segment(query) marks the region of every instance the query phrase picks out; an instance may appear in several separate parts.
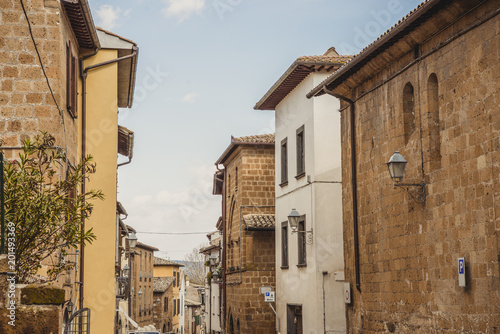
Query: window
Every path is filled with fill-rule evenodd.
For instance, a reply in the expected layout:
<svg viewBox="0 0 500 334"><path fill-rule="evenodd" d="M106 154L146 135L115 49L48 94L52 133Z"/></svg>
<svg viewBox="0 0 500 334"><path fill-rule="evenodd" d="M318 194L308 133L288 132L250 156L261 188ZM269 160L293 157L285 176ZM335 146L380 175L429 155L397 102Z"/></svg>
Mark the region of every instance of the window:
<svg viewBox="0 0 500 334"><path fill-rule="evenodd" d="M302 266L306 266L306 243L305 222L305 216L302 216L299 221L297 229L298 233L297 232L298 238L298 262L297 266L301 267Z"/></svg>
<svg viewBox="0 0 500 334"><path fill-rule="evenodd" d="M77 82L78 78L77 71L77 59L73 54L71 48L71 44L69 41L66 45L66 99L67 109L70 114L73 118L77 118Z"/></svg>
<svg viewBox="0 0 500 334"><path fill-rule="evenodd" d="M282 259L281 268L283 269L287 269L288 267L288 222L282 222L281 233L281 247Z"/></svg>
<svg viewBox="0 0 500 334"><path fill-rule="evenodd" d="M168 298L166 297L164 297L164 312L167 312L168 310Z"/></svg>
<svg viewBox="0 0 500 334"><path fill-rule="evenodd" d="M180 299L177 299L177 309L179 314L183 313L181 312L180 303Z"/></svg>
<svg viewBox="0 0 500 334"><path fill-rule="evenodd" d="M288 182L288 161L287 142L287 138L286 138L281 141L281 181L280 186L285 186Z"/></svg>
<svg viewBox="0 0 500 334"><path fill-rule="evenodd" d="M405 145L407 145L416 127L415 125L414 100L414 90L412 85L408 82L405 86L403 90L403 113L404 129L404 133Z"/></svg>
<svg viewBox="0 0 500 334"><path fill-rule="evenodd" d="M176 284L176 273L174 270L173 275L174 279L173 283L173 287L174 287L178 286Z"/></svg>
<svg viewBox="0 0 500 334"><path fill-rule="evenodd" d="M236 167L235 170L235 192L239 191L238 190L238 167Z"/></svg>
<svg viewBox="0 0 500 334"><path fill-rule="evenodd" d="M173 302L173 315L175 316L177 313L176 303L176 299L174 299Z"/></svg>
<svg viewBox="0 0 500 334"><path fill-rule="evenodd" d="M177 286L180 286L180 272L177 272Z"/></svg>
<svg viewBox="0 0 500 334"><path fill-rule="evenodd" d="M299 178L305 175L305 160L304 143L305 145L304 138L304 125L297 129L296 136L297 161L297 173L296 178Z"/></svg>

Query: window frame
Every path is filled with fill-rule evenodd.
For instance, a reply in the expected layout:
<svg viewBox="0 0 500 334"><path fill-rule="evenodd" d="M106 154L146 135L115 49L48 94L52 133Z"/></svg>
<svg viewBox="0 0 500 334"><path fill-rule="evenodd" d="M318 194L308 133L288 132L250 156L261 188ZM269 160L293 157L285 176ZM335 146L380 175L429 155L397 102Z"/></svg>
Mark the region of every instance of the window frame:
<svg viewBox="0 0 500 334"><path fill-rule="evenodd" d="M298 179L304 176L305 176L305 125L300 126L296 131L296 169L297 167L295 179Z"/></svg>
<svg viewBox="0 0 500 334"><path fill-rule="evenodd" d="M288 184L288 151L287 138L284 138L281 142L280 150L281 168L281 181L280 186L282 187Z"/></svg>
<svg viewBox="0 0 500 334"><path fill-rule="evenodd" d="M297 261L297 267L306 267L307 265L306 240L306 219L305 215L302 215L299 219L298 225L297 228L297 240L298 244L297 245L298 247L297 252L298 250L297 256L298 254Z"/></svg>
<svg viewBox="0 0 500 334"><path fill-rule="evenodd" d="M288 222L286 221L281 223L281 265L280 269L288 269L289 267L289 256L288 229Z"/></svg>
<svg viewBox="0 0 500 334"><path fill-rule="evenodd" d="M77 58L73 54L70 40L66 45L66 107L68 112L72 118L77 118L77 93L78 83L77 62Z"/></svg>

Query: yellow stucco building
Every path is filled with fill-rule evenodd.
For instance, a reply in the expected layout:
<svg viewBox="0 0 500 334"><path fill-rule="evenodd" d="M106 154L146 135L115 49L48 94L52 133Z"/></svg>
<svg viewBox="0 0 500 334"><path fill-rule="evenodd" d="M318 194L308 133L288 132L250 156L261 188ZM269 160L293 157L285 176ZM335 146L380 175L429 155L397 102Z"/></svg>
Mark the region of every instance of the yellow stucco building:
<svg viewBox="0 0 500 334"><path fill-rule="evenodd" d="M101 47L96 54L85 59L81 68L82 80L80 96L82 96L81 117L81 156L92 155L97 167L96 172L85 185L86 189L100 189L106 196L105 200L96 202L91 218L85 224L85 230L92 229L97 238L92 244L84 247L81 251L81 258L83 265L81 270L83 297L78 304L91 310L91 330L101 333L113 333L116 314L116 275L120 268L116 266L116 237L117 225L116 214L117 192L117 152L127 152L130 162L133 135L122 137L126 139L119 143L119 131L127 131L118 125L118 108L131 108L134 90L138 48L135 43L102 29L96 29Z"/></svg>

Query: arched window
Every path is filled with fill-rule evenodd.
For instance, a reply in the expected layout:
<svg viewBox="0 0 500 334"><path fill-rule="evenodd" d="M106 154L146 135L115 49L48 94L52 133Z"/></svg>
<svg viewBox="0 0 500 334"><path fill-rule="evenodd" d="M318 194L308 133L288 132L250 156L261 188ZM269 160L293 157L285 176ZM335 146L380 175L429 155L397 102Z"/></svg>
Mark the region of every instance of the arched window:
<svg viewBox="0 0 500 334"><path fill-rule="evenodd" d="M429 133L429 152L430 170L436 170L441 168L441 153L440 126L439 103L438 82L436 74L432 73L428 78L427 87L427 109Z"/></svg>
<svg viewBox="0 0 500 334"><path fill-rule="evenodd" d="M412 85L408 82L405 86L403 90L403 113L404 131L405 145L408 144L409 140L415 129L415 111L414 90Z"/></svg>

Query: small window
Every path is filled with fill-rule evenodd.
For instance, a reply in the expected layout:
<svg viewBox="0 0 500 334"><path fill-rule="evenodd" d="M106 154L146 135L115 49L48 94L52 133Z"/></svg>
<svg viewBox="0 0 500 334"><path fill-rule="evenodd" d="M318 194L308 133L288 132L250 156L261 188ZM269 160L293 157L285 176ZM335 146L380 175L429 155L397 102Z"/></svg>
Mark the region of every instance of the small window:
<svg viewBox="0 0 500 334"><path fill-rule="evenodd" d="M280 186L285 186L288 182L288 161L287 142L287 138L286 138L281 141L281 181Z"/></svg>
<svg viewBox="0 0 500 334"><path fill-rule="evenodd" d="M283 269L287 269L289 264L288 263L288 222L282 222L281 233L281 245L282 261L281 268Z"/></svg>
<svg viewBox="0 0 500 334"><path fill-rule="evenodd" d="M179 314L183 313L180 311L182 311L180 307L180 299L177 299L177 309Z"/></svg>
<svg viewBox="0 0 500 334"><path fill-rule="evenodd" d="M168 298L166 297L164 297L164 312L167 312L168 310Z"/></svg>
<svg viewBox="0 0 500 334"><path fill-rule="evenodd" d="M302 216L299 221L297 229L298 241L298 266L306 266L306 243L305 222L305 216Z"/></svg>
<svg viewBox="0 0 500 334"><path fill-rule="evenodd" d="M180 284L180 272L177 272L177 285L179 288Z"/></svg>
<svg viewBox="0 0 500 334"><path fill-rule="evenodd" d="M416 128L415 121L415 106L414 89L412 85L408 82L405 86L403 90L403 113L404 129L404 133L405 145L407 145L410 140L411 135L413 134Z"/></svg>
<svg viewBox="0 0 500 334"><path fill-rule="evenodd" d="M176 299L174 299L173 302L173 315L175 316L177 314Z"/></svg>
<svg viewBox="0 0 500 334"><path fill-rule="evenodd" d="M173 275L174 279L173 284L174 287L178 286L176 284L176 273L174 270Z"/></svg>
<svg viewBox="0 0 500 334"><path fill-rule="evenodd" d="M77 82L78 78L77 71L77 59L73 54L71 48L71 44L69 41L66 45L66 99L67 109L70 114L73 118L77 118Z"/></svg>
<svg viewBox="0 0 500 334"><path fill-rule="evenodd" d="M305 146L304 131L304 125L297 129L296 135L296 139L297 161L297 173L296 178L299 178L305 175L305 152L304 144Z"/></svg>

